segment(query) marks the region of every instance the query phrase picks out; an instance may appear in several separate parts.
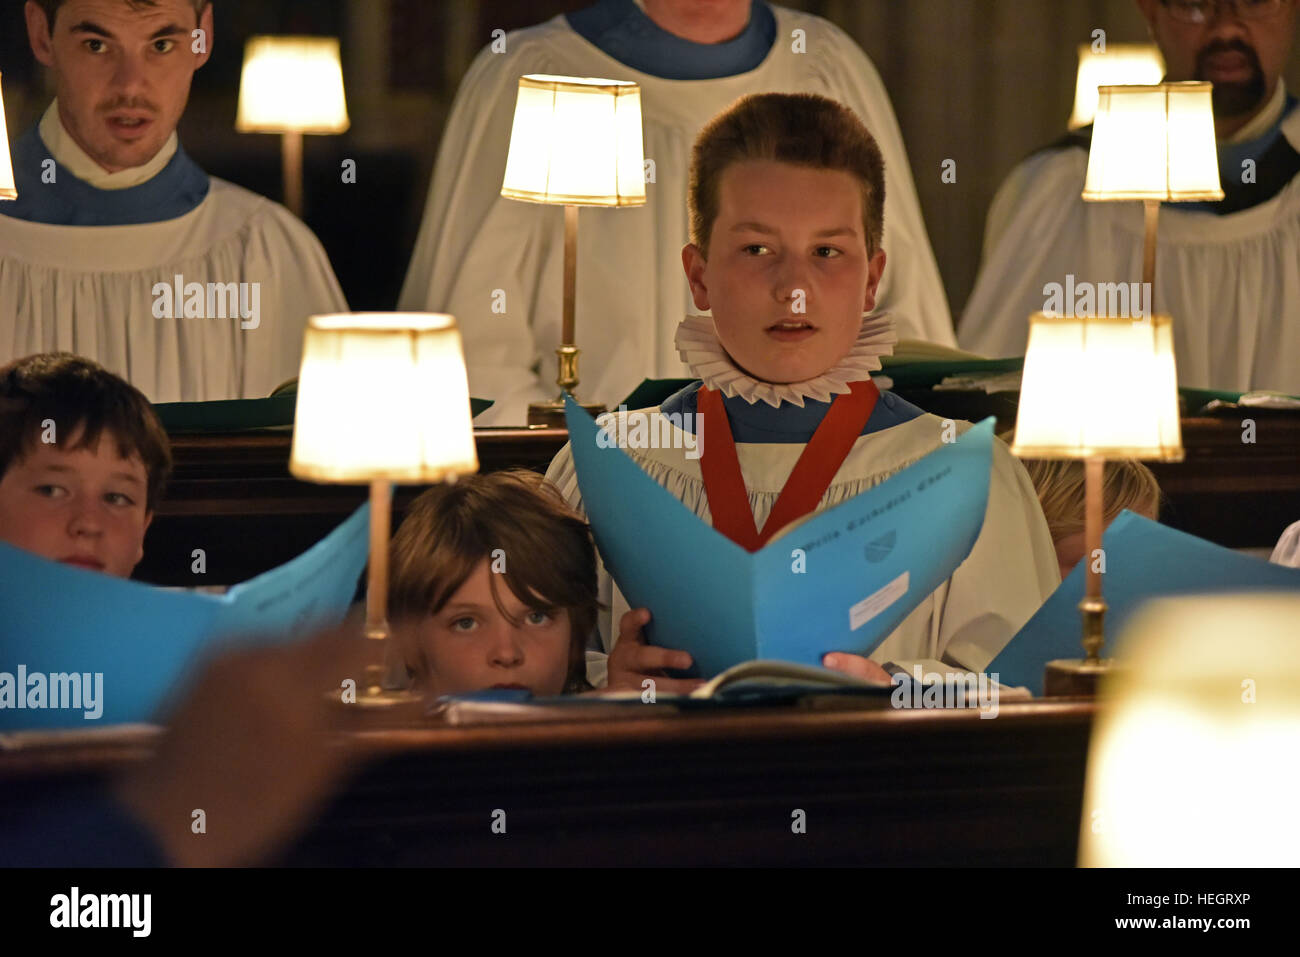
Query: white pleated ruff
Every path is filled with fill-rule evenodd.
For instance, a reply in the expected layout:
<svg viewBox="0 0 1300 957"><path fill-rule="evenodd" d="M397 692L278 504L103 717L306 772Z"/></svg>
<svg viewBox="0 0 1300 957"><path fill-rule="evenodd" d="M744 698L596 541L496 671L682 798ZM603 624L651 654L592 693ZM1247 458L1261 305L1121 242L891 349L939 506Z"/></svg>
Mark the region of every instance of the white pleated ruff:
<svg viewBox="0 0 1300 957"><path fill-rule="evenodd" d="M891 319L886 313L864 316L857 338L849 352L835 365L816 377L796 383L772 383L752 377L738 366L718 339L713 319L709 316L689 315L679 325L674 344L691 375L701 379L706 387L719 389L725 397L740 397L752 405L761 401L777 409L784 401L803 409L806 398L829 403L836 395L850 393L850 383L868 379L871 373L881 369L881 356L890 355L898 339Z"/></svg>

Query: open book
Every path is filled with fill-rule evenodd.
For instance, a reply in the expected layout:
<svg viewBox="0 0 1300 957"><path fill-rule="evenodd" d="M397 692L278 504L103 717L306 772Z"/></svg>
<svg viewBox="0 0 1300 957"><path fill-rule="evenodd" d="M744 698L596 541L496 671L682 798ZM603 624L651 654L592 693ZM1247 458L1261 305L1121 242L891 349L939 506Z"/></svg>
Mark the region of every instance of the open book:
<svg viewBox="0 0 1300 957"><path fill-rule="evenodd" d="M524 690L489 690L440 697L430 708L428 713L452 725L552 722L586 722L641 719L671 713L772 706L921 709L939 708L978 709L992 718L1000 702L1023 701L1031 697L1026 689L1004 686L984 675L972 674L932 659L914 662L912 671L892 664L884 665L891 681L875 683L824 668L770 660L754 660L728 669L688 694L657 693L651 689L536 698Z"/></svg>
<svg viewBox="0 0 1300 957"><path fill-rule="evenodd" d="M871 682L828 669L775 661L752 661L730 668L691 693L690 698L739 703L768 703L783 698L794 700L835 694L887 698L892 707L903 709L935 707L989 707L988 699L1012 701L1030 700L1028 689L1006 686L984 675L978 675L933 659L913 661L911 670L888 662L884 667L891 677L888 684Z"/></svg>
<svg viewBox="0 0 1300 957"><path fill-rule="evenodd" d="M764 658L818 666L825 652L844 651L867 655L966 558L980 533L987 504L991 467L993 419L988 419L877 486L795 524L758 551L751 554L705 523L636 465L580 407L566 399L569 434L582 500L606 566L633 607L647 606L654 615L646 636L653 643L690 652L700 676L710 677L743 662Z"/></svg>

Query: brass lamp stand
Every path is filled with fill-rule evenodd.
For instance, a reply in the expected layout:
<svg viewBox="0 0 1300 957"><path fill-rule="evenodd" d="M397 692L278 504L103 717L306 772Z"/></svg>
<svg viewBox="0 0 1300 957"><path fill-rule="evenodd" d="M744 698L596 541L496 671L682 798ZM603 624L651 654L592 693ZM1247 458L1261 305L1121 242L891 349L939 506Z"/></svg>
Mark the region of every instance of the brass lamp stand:
<svg viewBox="0 0 1300 957"><path fill-rule="evenodd" d="M1160 200L1146 199L1144 203L1144 244L1143 267L1143 282L1151 295L1149 310L1150 315L1156 315L1154 295L1155 291L1154 282L1156 266L1157 232L1160 204Z"/></svg>
<svg viewBox="0 0 1300 957"><path fill-rule="evenodd" d="M1103 520L1103 491L1104 457L1097 456L1085 459L1085 545L1086 579L1085 594L1078 606L1083 620L1083 644L1085 659L1059 659L1046 663L1044 693L1048 696L1095 696L1100 679L1113 667L1113 659L1101 659L1100 653L1104 643L1104 619L1107 605L1102 595L1101 573L1097 570L1095 555L1101 548Z"/></svg>
<svg viewBox="0 0 1300 957"><path fill-rule="evenodd" d="M303 189L303 133L287 130L282 135L282 172L285 206L298 218L303 218L304 212Z"/></svg>
<svg viewBox="0 0 1300 957"><path fill-rule="evenodd" d="M357 690L355 704L372 708L409 704L421 701L422 696L409 688L410 681L400 649L394 639L387 617L387 604L389 573L389 547L391 526L392 488L389 480L377 479L370 482L370 519L369 558L366 601L366 619L363 633L372 650L371 661L366 667L361 685ZM329 697L336 700L339 694L332 690Z"/></svg>
<svg viewBox="0 0 1300 957"><path fill-rule="evenodd" d="M575 324L578 206L566 204L563 272L562 344L556 351L558 362L557 384L560 392L553 401L529 403L527 423L530 427L565 427L564 398L566 393L573 395L579 382L578 365L579 350L575 343ZM579 402L583 409L594 417L605 411L604 405Z"/></svg>
<svg viewBox="0 0 1300 957"><path fill-rule="evenodd" d="M575 322L578 206L609 207L644 206L646 202L640 86L630 81L542 74L521 75L501 189L503 198L564 207L563 312L557 376L558 393L554 401L529 404L527 425L564 427L564 399L579 383ZM598 404L581 404L593 416L605 410Z"/></svg>

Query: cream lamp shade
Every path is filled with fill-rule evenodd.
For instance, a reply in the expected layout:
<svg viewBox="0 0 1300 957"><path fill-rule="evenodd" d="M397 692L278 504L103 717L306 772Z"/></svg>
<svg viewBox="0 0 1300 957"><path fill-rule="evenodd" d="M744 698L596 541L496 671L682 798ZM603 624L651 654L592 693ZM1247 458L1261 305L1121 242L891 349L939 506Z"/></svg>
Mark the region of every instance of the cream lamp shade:
<svg viewBox="0 0 1300 957"><path fill-rule="evenodd" d="M1148 200L1153 201L1219 201L1225 197L1220 185L1210 82L1180 82L1150 85L1100 86L1083 198L1090 201Z"/></svg>
<svg viewBox="0 0 1300 957"><path fill-rule="evenodd" d="M1106 85L1129 84L1159 84L1165 74L1165 64L1158 47L1153 44L1107 44L1103 52L1096 52L1091 44L1080 44L1078 48L1078 70L1074 106L1068 125L1070 129L1077 129L1092 123L1096 114L1100 87Z"/></svg>
<svg viewBox="0 0 1300 957"><path fill-rule="evenodd" d="M7 200L17 200L17 193L9 147L3 99L2 89L0 89L0 199Z"/></svg>
<svg viewBox="0 0 1300 957"><path fill-rule="evenodd" d="M381 479L411 483L438 482L478 470L461 338L454 317L435 314L395 313L312 316L305 333L290 464L291 474L315 482L362 484Z"/></svg>
<svg viewBox="0 0 1300 957"><path fill-rule="evenodd" d="M1038 313L1031 316L1013 451L1018 456L1034 458L1066 458L1121 457L1175 461L1183 459L1171 319L1167 315L1148 318L1068 318Z"/></svg>
<svg viewBox="0 0 1300 957"><path fill-rule="evenodd" d="M1081 866L1166 867L1293 866L1300 855L1300 828L1294 808L1300 777L1296 753L1300 735L1300 656L1296 655L1297 624L1300 620L1300 593L1276 591L1163 598L1151 602L1136 614L1119 638L1124 662L1104 683L1090 747L1080 837Z"/></svg>
<svg viewBox="0 0 1300 957"><path fill-rule="evenodd" d="M526 74L520 80L501 195L512 199L560 205L615 207L646 204L640 87L628 81Z"/></svg>
<svg viewBox="0 0 1300 957"><path fill-rule="evenodd" d="M236 126L238 132L335 134L345 132L350 124L346 105L338 39L333 38L302 36L254 36L247 41L241 79Z"/></svg>

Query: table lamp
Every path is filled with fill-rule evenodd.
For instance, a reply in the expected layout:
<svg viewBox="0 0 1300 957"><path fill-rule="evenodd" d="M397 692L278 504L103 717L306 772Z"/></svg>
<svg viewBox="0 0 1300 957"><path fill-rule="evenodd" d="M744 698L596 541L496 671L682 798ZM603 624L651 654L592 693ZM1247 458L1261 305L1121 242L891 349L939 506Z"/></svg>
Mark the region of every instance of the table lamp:
<svg viewBox="0 0 1300 957"><path fill-rule="evenodd" d="M237 132L282 133L282 153L285 205L301 219L303 211L303 134L339 134L349 129L338 40L334 38L303 36L253 36L247 41L241 78L236 125Z"/></svg>
<svg viewBox="0 0 1300 957"><path fill-rule="evenodd" d="M1107 44L1103 53L1095 51L1092 45L1084 43L1078 46L1078 70L1073 110L1067 126L1073 131L1093 123L1097 109L1099 88L1104 85L1131 84L1158 84L1165 75L1165 63L1156 44Z"/></svg>
<svg viewBox="0 0 1300 957"><path fill-rule="evenodd" d="M2 88L0 88L0 200L16 200L18 195L16 188L9 147L3 99Z"/></svg>
<svg viewBox="0 0 1300 957"><path fill-rule="evenodd" d="M1125 665L1103 683L1087 768L1079 861L1082 866L1163 867L1293 867L1300 856L1300 831L1294 808L1300 775L1295 756L1300 734L1300 658L1296 654L1297 624L1300 620L1300 594L1277 591L1172 597L1153 600L1134 615L1121 637ZM1214 907L1224 917L1235 916L1231 907Z"/></svg>
<svg viewBox="0 0 1300 957"><path fill-rule="evenodd" d="M1211 97L1212 84L1205 82L1179 82L1150 85L1100 86L1083 197L1084 201L1144 201L1145 217L1143 281L1150 292L1151 312L1155 313L1154 286L1158 216L1161 202L1222 200Z"/></svg>
<svg viewBox="0 0 1300 957"><path fill-rule="evenodd" d="M370 541L365 636L376 643L376 652L356 702L368 705L395 704L412 698L399 689L404 680L387 619L388 565L391 510L391 482L424 483L449 480L478 470L461 338L454 317L435 314L398 313L325 315L308 320L299 379L290 465L293 476L319 483L370 484Z"/></svg>
<svg viewBox="0 0 1300 957"><path fill-rule="evenodd" d="M563 425L565 392L572 394L579 382L575 324L576 260L579 206L625 207L646 204L642 132L640 88L628 81L525 74L520 81L501 195L510 199L565 206L562 343L557 350L559 396L550 402L529 404L529 425ZM592 415L604 410L600 405L583 405Z"/></svg>
<svg viewBox="0 0 1300 957"><path fill-rule="evenodd" d="M1101 547L1104 515L1103 482L1105 459L1119 457L1176 461L1183 459L1171 317L1159 316L1135 320L1125 317L1067 318L1037 312L1031 318L1012 453L1020 457L1048 459L1083 459L1085 472L1085 536L1086 590L1079 606L1082 614L1084 659L1049 661L1044 685L1046 695L1095 694L1096 684L1110 663L1099 656L1104 643L1105 604L1095 553Z"/></svg>

